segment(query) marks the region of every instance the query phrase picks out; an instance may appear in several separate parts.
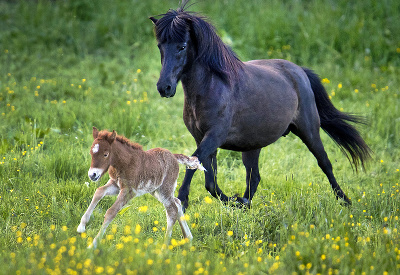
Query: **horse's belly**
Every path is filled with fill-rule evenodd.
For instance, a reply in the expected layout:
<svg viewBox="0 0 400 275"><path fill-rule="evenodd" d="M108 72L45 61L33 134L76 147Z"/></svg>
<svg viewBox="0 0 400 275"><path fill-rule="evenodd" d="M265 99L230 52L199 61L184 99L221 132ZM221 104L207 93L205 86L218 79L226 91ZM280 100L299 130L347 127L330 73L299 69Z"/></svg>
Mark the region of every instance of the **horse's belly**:
<svg viewBox="0 0 400 275"><path fill-rule="evenodd" d="M272 135L274 136L268 135L269 136L260 135L260 133L244 133L241 135L233 135L229 137L226 141L221 147L223 149L238 151L247 151L262 148L271 144L280 138L284 132L282 134Z"/></svg>
<svg viewBox="0 0 400 275"><path fill-rule="evenodd" d="M284 116L281 111L279 115L266 112L264 115L258 117L258 119L251 119L244 114L234 122L230 129L226 140L220 148L238 151L245 151L257 149L264 147L275 142L285 133L296 114L295 108L291 109L285 109L286 113Z"/></svg>

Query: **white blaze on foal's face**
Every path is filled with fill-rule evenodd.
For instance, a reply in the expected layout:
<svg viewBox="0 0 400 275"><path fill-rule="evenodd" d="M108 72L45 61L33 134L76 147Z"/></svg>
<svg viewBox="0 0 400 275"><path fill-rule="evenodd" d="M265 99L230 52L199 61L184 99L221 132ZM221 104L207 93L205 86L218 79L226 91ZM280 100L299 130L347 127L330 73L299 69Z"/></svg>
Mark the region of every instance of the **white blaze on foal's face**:
<svg viewBox="0 0 400 275"><path fill-rule="evenodd" d="M95 144L92 149L92 153L94 154L98 152L99 150L99 144Z"/></svg>

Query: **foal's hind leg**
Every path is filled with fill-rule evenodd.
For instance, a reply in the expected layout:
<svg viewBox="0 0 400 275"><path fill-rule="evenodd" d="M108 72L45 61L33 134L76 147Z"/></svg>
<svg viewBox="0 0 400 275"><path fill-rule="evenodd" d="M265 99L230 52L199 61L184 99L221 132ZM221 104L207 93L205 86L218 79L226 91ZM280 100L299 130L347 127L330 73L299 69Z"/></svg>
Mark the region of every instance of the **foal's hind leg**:
<svg viewBox="0 0 400 275"><path fill-rule="evenodd" d="M189 240L193 239L193 237L190 230L188 225L185 219L184 218L184 213L183 213L180 200L178 198L174 198L175 204L177 205L178 211L178 221L180 225L184 238L188 238Z"/></svg>
<svg viewBox="0 0 400 275"><path fill-rule="evenodd" d="M304 130L304 128L298 128L291 131L295 134L305 143L308 148L316 158L319 166L326 175L335 194L336 198L340 198L344 200L346 204L351 205L350 199L348 198L340 187L335 178L332 169L332 165L327 155L320 137L319 132L319 127L315 131L315 126L314 129L308 129Z"/></svg>
<svg viewBox="0 0 400 275"><path fill-rule="evenodd" d="M175 224L178 220L181 227L184 238L188 238L190 240L193 238L187 223L184 218L183 209L182 211L181 203L179 199L173 197L173 190L170 192L161 186L161 191L160 189L151 194L160 201L164 206L166 210L167 222L167 227L165 237L165 244L168 244L171 237L174 223Z"/></svg>

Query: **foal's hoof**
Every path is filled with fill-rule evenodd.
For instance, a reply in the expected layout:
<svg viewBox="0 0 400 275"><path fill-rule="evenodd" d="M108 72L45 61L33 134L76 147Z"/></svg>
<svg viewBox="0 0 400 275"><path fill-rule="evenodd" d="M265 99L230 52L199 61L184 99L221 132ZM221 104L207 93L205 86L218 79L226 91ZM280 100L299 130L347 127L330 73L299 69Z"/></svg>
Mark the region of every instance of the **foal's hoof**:
<svg viewBox="0 0 400 275"><path fill-rule="evenodd" d="M79 224L78 228L77 226L77 231L78 233L82 233L85 232L85 226L81 224Z"/></svg>

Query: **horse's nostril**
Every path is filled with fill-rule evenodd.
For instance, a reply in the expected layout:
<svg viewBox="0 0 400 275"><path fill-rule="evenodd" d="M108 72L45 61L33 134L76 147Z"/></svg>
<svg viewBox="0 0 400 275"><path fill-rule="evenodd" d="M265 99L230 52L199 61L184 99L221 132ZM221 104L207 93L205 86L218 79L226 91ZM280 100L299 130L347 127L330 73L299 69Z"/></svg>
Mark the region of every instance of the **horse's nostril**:
<svg viewBox="0 0 400 275"><path fill-rule="evenodd" d="M171 88L171 85L167 85L165 89L165 91L167 91L171 90L172 86Z"/></svg>

